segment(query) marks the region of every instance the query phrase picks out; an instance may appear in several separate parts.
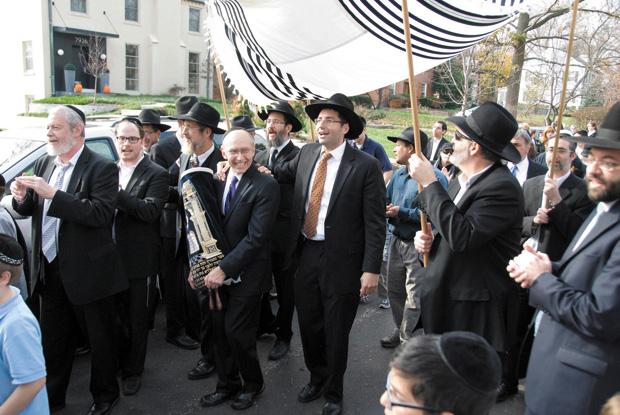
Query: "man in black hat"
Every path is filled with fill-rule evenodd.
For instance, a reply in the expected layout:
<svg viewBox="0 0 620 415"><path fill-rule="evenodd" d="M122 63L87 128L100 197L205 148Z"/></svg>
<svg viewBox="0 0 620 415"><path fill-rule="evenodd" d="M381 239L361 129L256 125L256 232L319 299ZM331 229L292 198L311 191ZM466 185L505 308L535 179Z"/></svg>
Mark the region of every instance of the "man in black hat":
<svg viewBox="0 0 620 415"><path fill-rule="evenodd" d="M220 116L219 112L208 104L199 102L193 105L187 114L176 117L184 121L183 128L184 141L181 155L175 164L171 167L170 172L177 186L171 189L171 193L179 199L179 214L177 218L177 235L176 248L177 274L186 282L189 269L186 236L184 220L185 216L183 202L178 190L179 179L187 169L197 167L209 168L213 172L217 172L217 163L224 160L221 152L214 143L214 134L221 134L226 131L218 127ZM188 379L193 380L201 379L209 376L214 370L209 326L203 326L203 320L206 325L206 319L201 317L201 309L205 310L208 307L201 307L201 300L193 290L185 283L187 302L187 328L191 336L195 339L200 339L202 356L193 369L188 372ZM173 339L166 339L174 344Z"/></svg>
<svg viewBox="0 0 620 415"><path fill-rule="evenodd" d="M470 332L455 331L440 335L426 335L414 337L400 348L391 362L386 384L386 389L380 400L388 415L402 413L396 409L409 408L409 413L456 414L487 415L493 407L501 377L501 362L493 349L482 337Z"/></svg>
<svg viewBox="0 0 620 415"><path fill-rule="evenodd" d="M415 249L413 242L415 234L421 228L419 210L415 205L415 199L418 193L418 183L410 177L407 167L410 157L415 153L413 127L408 127L402 131L401 136L387 136L388 140L395 142L394 153L397 163L401 166L395 173L387 187L387 204L385 214L388 220L391 237L388 249L387 278L388 296L395 325L390 335L381 339L381 345L386 348L391 348L395 347L412 336L420 317L419 290L418 278L421 268L419 255ZM436 177L446 189L449 183L444 175L438 170L434 168ZM421 148L426 148L428 139L425 133L420 130L420 140Z"/></svg>
<svg viewBox="0 0 620 415"><path fill-rule="evenodd" d="M118 168L113 162L98 155L84 145L85 116L79 109L69 106L59 106L50 113L47 126L48 154L35 162L33 176L19 175L11 185L14 209L23 216L32 216L32 236L31 279L41 297L41 325L47 369L47 386L50 408L59 409L65 406L66 391L69 383L76 344L82 328L87 333L91 349L91 393L94 399L87 415L103 415L111 412L119 397L115 348L115 320L114 295L129 287L112 238L111 230L118 190Z"/></svg>
<svg viewBox="0 0 620 415"><path fill-rule="evenodd" d="M273 324L275 329L276 340L268 356L270 360L278 360L288 353L292 336L292 322L294 310L294 291L293 284L295 272L297 268L296 258L290 253L290 247L296 243L298 235L292 231L293 201L293 185L289 183L280 183L280 202L272 239L271 262L272 272L275 283L279 308ZM299 131L303 126L295 115L293 108L285 101L279 101L265 111L258 114L261 119L265 121L267 137L268 148L256 153L255 160L258 164L265 166L272 170L294 159L299 150L290 139L290 133ZM262 298L261 321L268 320L272 316L268 293Z"/></svg>
<svg viewBox="0 0 620 415"><path fill-rule="evenodd" d="M171 128L169 125L163 124L162 125L159 111L152 109L143 109L139 114L138 118L142 123L145 134L142 145L144 152L150 153L152 146L158 142L160 137L161 132L166 131Z"/></svg>
<svg viewBox="0 0 620 415"><path fill-rule="evenodd" d="M364 128L358 137L354 140L350 140L351 145L356 148L367 153L377 159L381 165L381 167L386 185L391 179L393 172L393 167L391 162L388 157L386 152L382 145L368 137L366 133L366 119L360 115L360 120L361 120Z"/></svg>
<svg viewBox="0 0 620 415"><path fill-rule="evenodd" d="M361 295L366 295L377 288L385 235L385 186L378 162L370 156L349 146L344 139L357 137L363 128L350 100L339 92L329 99L306 106L305 111L315 123L319 143L307 144L290 163L273 169L280 182L295 183L293 201L293 230L298 237L299 268L295 281L295 297L306 366L310 372L310 379L297 396L300 402L309 402L323 395L327 401L323 408L323 415L336 415L342 412L343 379L347 363L349 336Z"/></svg>
<svg viewBox="0 0 620 415"><path fill-rule="evenodd" d="M174 340L170 343L184 349L195 349L200 345L186 334L185 299L185 291L186 281L176 271L176 263L175 259L178 205L178 194L176 190L178 176L174 177L170 176L168 200L165 204L161 214L160 231L162 242L159 269L159 276L163 281L163 290L166 314L166 337ZM151 159L167 170L174 166L181 153L181 144L184 140L182 133L184 120L177 119L178 129L174 136L169 136L161 140L151 148ZM198 100L195 96L183 96L176 100L176 112L174 118L185 115Z"/></svg>
<svg viewBox="0 0 620 415"><path fill-rule="evenodd" d="M528 414L548 414L560 410L564 414L598 414L606 400L620 389L620 306L620 202L620 101L609 110L596 137L569 137L568 139L592 146L588 155L582 160L588 165L586 177L589 198L598 205L580 228L559 261L551 262L548 256L526 245L524 251L507 266L510 276L524 288L529 288L529 303L544 312L533 346L527 374L525 400Z"/></svg>
<svg viewBox="0 0 620 415"><path fill-rule="evenodd" d="M515 162L520 160L520 154L510 142L518 127L516 120L507 110L493 102L485 102L467 117L452 117L447 120L456 124L452 161L462 171L457 180L452 180L447 192L438 182L429 162L414 155L410 161L410 175L425 187L416 199L433 224L435 237L418 231L414 243L421 254L429 254L429 263L422 273L421 302L423 328L428 333L442 333L455 330L471 331L482 336L505 358L508 347L512 344L513 336L508 331L513 316L509 313L517 299L517 289L509 283L504 263L519 252L524 201L521 186L501 162L502 158ZM498 399L504 394L500 391Z"/></svg>

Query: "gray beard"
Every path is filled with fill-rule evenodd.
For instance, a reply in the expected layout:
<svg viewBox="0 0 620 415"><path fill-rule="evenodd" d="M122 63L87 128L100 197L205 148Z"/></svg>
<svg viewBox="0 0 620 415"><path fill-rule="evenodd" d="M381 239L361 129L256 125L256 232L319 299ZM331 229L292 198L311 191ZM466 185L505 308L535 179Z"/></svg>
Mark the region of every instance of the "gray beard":
<svg viewBox="0 0 620 415"><path fill-rule="evenodd" d="M53 156L58 156L66 153L70 151L76 143L76 139L71 139L70 141L60 147L54 148L51 144L47 143L46 148L48 155Z"/></svg>
<svg viewBox="0 0 620 415"><path fill-rule="evenodd" d="M267 139L267 147L268 149L275 148L279 148L285 142L287 137L284 134L280 133L281 134L277 134L275 140L271 141Z"/></svg>
<svg viewBox="0 0 620 415"><path fill-rule="evenodd" d="M193 155L195 151L193 143L189 140L185 140L185 138L181 146L181 152L186 155Z"/></svg>

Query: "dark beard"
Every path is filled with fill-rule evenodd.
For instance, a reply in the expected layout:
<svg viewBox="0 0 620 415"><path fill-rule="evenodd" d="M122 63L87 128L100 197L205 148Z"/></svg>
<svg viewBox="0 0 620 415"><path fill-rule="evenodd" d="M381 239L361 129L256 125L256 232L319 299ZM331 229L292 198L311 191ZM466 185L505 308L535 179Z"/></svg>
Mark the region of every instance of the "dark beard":
<svg viewBox="0 0 620 415"><path fill-rule="evenodd" d="M278 148L286 141L286 137L281 133L277 133L276 136L275 140L272 142L271 140L267 139L267 148L269 149L274 148ZM267 136L269 135L268 131L267 133L266 132Z"/></svg>
<svg viewBox="0 0 620 415"><path fill-rule="evenodd" d="M620 180L615 181L605 181L606 186L604 190L593 192L588 186L588 197L594 202L611 202L620 199ZM589 183L589 180L586 181Z"/></svg>

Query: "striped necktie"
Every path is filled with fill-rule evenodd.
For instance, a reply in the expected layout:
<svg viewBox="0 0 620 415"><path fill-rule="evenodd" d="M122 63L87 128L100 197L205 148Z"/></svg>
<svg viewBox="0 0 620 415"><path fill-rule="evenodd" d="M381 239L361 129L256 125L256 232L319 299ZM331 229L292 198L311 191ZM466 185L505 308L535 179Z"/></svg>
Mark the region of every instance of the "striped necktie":
<svg viewBox="0 0 620 415"><path fill-rule="evenodd" d="M55 259L57 255L56 236L59 218L52 217L48 214L43 218L42 231L42 252L50 264ZM54 187L55 189L62 190L65 175L71 163L57 165L58 173Z"/></svg>

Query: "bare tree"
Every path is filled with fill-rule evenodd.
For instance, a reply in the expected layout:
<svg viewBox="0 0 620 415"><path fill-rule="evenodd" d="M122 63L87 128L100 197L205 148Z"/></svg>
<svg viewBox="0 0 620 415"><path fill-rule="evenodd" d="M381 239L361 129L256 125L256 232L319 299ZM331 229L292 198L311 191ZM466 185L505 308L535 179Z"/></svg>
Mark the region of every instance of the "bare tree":
<svg viewBox="0 0 620 415"><path fill-rule="evenodd" d="M89 39L89 43L85 53L80 54L80 59L84 72L94 77L94 83L93 104L97 103L96 102L98 78L103 71L107 69L107 59L105 54L104 41L102 37L93 34Z"/></svg>

